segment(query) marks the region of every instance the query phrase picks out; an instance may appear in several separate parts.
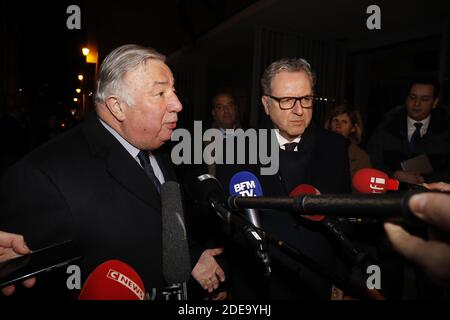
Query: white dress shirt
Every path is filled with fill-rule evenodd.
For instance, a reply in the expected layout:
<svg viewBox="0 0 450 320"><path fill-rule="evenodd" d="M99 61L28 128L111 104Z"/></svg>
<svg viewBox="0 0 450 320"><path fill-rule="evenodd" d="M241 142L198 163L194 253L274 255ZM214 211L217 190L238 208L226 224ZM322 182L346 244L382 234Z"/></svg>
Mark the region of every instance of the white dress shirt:
<svg viewBox="0 0 450 320"><path fill-rule="evenodd" d="M428 129L430 121L431 115L428 116L428 117L420 121L417 121L407 116L407 127L408 137L408 141L411 141L412 136L416 129L417 128L413 125L418 122L422 123L422 127L420 129L420 134L422 138L426 133Z"/></svg>

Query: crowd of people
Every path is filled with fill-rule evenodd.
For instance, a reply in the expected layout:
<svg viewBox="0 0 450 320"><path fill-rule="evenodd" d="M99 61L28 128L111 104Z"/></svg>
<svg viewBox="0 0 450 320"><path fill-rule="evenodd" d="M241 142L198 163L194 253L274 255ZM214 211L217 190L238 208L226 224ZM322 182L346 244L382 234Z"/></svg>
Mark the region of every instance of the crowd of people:
<svg viewBox="0 0 450 320"><path fill-rule="evenodd" d="M404 106L388 115L372 134L365 151L362 144L363 124L358 110L347 105L340 105L330 111L324 128L313 121L316 79L310 63L300 58L281 59L270 63L261 77L263 111L268 117L279 146L279 171L274 175L260 175L261 164L213 164L199 168L175 168L162 148L171 138L181 111L186 113L175 92L174 77L163 56L153 49L134 45L124 45L112 51L101 64L95 96L95 112L77 126L26 155L8 168L2 176L0 186L0 262L64 240L76 240L82 256L79 264L83 272L83 281L99 264L109 259L123 260L134 268L142 278L146 288L155 288L157 293L166 285L162 270L161 185L166 181L182 181L180 174L192 169L213 175L226 187L234 173L247 171L259 178L265 196L287 196L300 184L312 185L323 194L352 194L351 178L360 169L370 167L382 170L403 183L403 189L415 184L443 192L450 190L450 116L438 106L439 86L428 79L417 79L411 83ZM343 286L269 244L267 249L272 263L270 277L265 276L252 248L239 232L225 230L208 208L200 208L186 197L186 213L193 269L190 285L197 299L341 299L352 295ZM429 227L414 231L380 220L367 246L359 246L358 227L346 221L334 221L336 228L341 229L355 244L356 250L371 256L370 260L380 264L382 273L381 293L388 299L401 299L403 295L403 266L407 264L400 255L419 266L412 281L421 281L419 297L425 297L432 288L439 298L446 297L450 276L450 195L429 192L413 196L408 203L410 210ZM277 210L260 210L262 229L295 247L311 260L345 279L350 279L356 268L339 243L330 237L324 225ZM221 91L214 95L211 103L212 127L219 129L225 139L234 139L233 131L242 127L239 121L239 107L231 91ZM410 170L404 164L419 156L425 159L426 164ZM16 287L10 286L2 289L3 295L11 295ZM24 285L31 288L38 279L27 279Z"/></svg>

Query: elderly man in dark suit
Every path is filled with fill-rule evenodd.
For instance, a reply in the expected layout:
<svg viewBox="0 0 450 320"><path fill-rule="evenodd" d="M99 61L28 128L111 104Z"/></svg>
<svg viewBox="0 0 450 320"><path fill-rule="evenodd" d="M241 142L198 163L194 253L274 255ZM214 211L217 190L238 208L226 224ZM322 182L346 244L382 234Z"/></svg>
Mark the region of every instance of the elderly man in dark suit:
<svg viewBox="0 0 450 320"><path fill-rule="evenodd" d="M351 192L347 145L345 139L335 133L329 132L312 123L314 92L314 76L308 62L303 59L282 59L271 64L265 71L261 80L263 92L262 101L265 113L270 117L279 146L279 171L274 175L260 175L260 165L222 165L217 167L217 177L227 188L232 176L239 171L249 171L256 175L261 183L264 196L287 196L298 184L311 184L324 193L347 193ZM332 295L332 283L316 274L277 250L269 247L273 262L272 280L265 287L262 274L257 272L256 264L248 261L251 253L241 251L237 245L231 249L236 256L240 256L242 260L234 258L232 262L241 261L233 266L233 296L239 298L264 298L283 299L316 298L329 299ZM345 270L345 266L339 264L331 242L324 235L318 226L288 213L271 210L260 210L261 218L264 229L278 238L288 242L325 267Z"/></svg>
<svg viewBox="0 0 450 320"><path fill-rule="evenodd" d="M142 278L146 289L160 289L165 285L162 273L162 243L160 186L163 182L176 179L170 163L158 149L170 139L177 122L182 106L175 92L172 72L164 62L165 57L152 49L133 45L126 45L116 49L109 54L101 65L95 98L95 113L77 127L37 149L13 166L3 177L0 188L0 230L22 234L30 248L36 249L69 239L77 240L83 258L79 263L84 279L97 266L106 260L113 259L121 260L133 267ZM192 273L204 288L212 290L224 275L209 252L205 250Z"/></svg>

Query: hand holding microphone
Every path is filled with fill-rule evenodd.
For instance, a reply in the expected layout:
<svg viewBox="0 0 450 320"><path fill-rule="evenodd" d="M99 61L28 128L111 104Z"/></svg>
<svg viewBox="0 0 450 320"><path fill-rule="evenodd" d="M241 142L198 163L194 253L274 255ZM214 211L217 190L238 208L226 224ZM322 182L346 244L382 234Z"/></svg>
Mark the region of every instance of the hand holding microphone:
<svg viewBox="0 0 450 320"><path fill-rule="evenodd" d="M411 197L408 203L411 210L416 216L429 224L429 240L425 240L410 234L401 227L387 222L384 226L388 237L392 243L394 249L406 258L418 264L435 279L448 285L450 284L450 199L450 195L431 193L421 193Z"/></svg>

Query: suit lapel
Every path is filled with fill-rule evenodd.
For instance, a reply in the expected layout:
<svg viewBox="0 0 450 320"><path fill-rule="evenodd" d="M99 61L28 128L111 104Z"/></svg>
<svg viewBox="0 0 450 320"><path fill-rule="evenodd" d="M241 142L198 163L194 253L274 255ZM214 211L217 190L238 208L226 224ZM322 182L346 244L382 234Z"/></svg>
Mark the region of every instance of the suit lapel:
<svg viewBox="0 0 450 320"><path fill-rule="evenodd" d="M132 158L125 148L103 127L94 114L85 120L83 129L91 149L94 156L104 159L106 168L109 174L120 184L126 189L140 199L160 213L161 205L160 195L136 160Z"/></svg>
<svg viewBox="0 0 450 320"><path fill-rule="evenodd" d="M175 173L172 166L171 167L170 161L171 160L167 159L167 155L162 152L158 150L159 151L153 152L156 160L164 176L164 180L167 181L177 181Z"/></svg>
<svg viewBox="0 0 450 320"><path fill-rule="evenodd" d="M161 209L160 196L155 187L137 162L126 150L119 146L121 148L114 148L108 155L106 160L107 166L107 170L111 176L121 184L125 188L159 212Z"/></svg>

